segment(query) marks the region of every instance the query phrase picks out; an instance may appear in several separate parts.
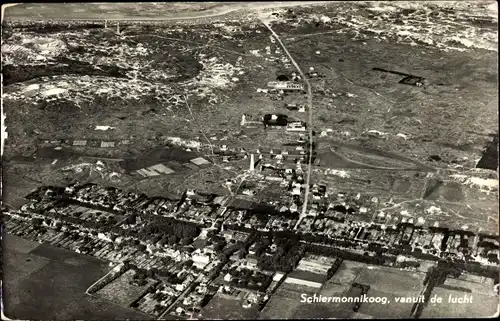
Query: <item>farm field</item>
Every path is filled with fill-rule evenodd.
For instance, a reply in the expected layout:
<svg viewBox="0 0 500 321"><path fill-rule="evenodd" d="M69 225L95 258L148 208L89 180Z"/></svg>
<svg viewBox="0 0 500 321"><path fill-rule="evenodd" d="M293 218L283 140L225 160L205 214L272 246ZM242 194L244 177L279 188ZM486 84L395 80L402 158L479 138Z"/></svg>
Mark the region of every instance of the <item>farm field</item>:
<svg viewBox="0 0 500 321"><path fill-rule="evenodd" d="M302 294L312 295L318 290L314 288L305 286L286 283L283 282L261 312L259 316L260 319L272 319L295 318L296 312L307 308L309 304L300 302Z"/></svg>
<svg viewBox="0 0 500 321"><path fill-rule="evenodd" d="M110 319L112 316L125 319L150 319L146 315L127 308L123 308L108 301L91 297L85 294L85 290L94 282L105 274L108 268L106 262L90 257L81 255L65 250L25 240L13 235L4 234L2 247L3 251L4 273L3 297L6 316L12 319L23 320L29 319L36 315L44 319L53 319L54 315L59 320L77 319L94 320ZM35 301L38 305L32 305Z"/></svg>
<svg viewBox="0 0 500 321"><path fill-rule="evenodd" d="M439 287L435 287L432 293L432 296L442 297L442 303L429 303L424 309L421 316L423 318L489 318L496 315L500 304L498 296L491 291L489 295L475 292L467 292ZM449 301L450 296L453 298L472 298L472 302L458 303L454 303Z"/></svg>
<svg viewBox="0 0 500 321"><path fill-rule="evenodd" d="M396 302L395 297L418 297L425 277L425 273L410 272L393 269L387 267L373 266L355 262L348 261L344 261L334 275L324 286L318 294L325 296L354 297L359 296L362 290L350 286L355 283L371 286L366 295L368 298L373 297L387 298L387 304L366 302L362 303L357 313L374 318L399 318L403 316L409 317L414 304L406 303ZM339 317L352 318L355 313L352 309L356 303L327 303L322 316L317 316L325 318L328 315L339 315ZM317 312L321 305L325 305L324 303L316 303ZM315 310L312 306L310 310Z"/></svg>

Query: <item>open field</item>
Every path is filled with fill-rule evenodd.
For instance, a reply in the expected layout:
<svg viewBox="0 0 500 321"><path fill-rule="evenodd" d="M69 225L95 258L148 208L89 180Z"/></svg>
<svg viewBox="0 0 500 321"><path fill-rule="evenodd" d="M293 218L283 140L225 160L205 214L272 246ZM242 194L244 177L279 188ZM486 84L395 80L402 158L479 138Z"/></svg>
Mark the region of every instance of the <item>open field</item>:
<svg viewBox="0 0 500 321"><path fill-rule="evenodd" d="M498 296L491 291L490 295L473 292L467 292L447 289L440 287L435 287L432 293L431 297L436 296L442 298L442 303L429 303L424 309L421 316L423 318L488 318L496 315L500 304ZM472 302L460 303L454 303L449 301L450 296L453 298L463 298L465 297L472 298Z"/></svg>
<svg viewBox="0 0 500 321"><path fill-rule="evenodd" d="M106 272L108 268L106 262L87 256L81 255L65 250L24 240L16 236L4 234L3 239L4 286L3 291L4 297L5 315L10 318L23 320L40 318L65 320L72 319L100 320L114 318L147 319L147 316L137 312L111 304L105 300L98 300L84 294L86 289Z"/></svg>
<svg viewBox="0 0 500 321"><path fill-rule="evenodd" d="M366 297L387 297L387 304L377 303L362 303L358 313L374 318L394 318L409 317L412 309L412 304L406 303L397 303L394 297L418 297L420 292L425 274L397 270L385 267L371 266L365 264L348 261L344 261L332 278L327 282L317 294L325 296L344 297L356 297L360 295L360 289L352 287L352 283L357 283L370 286ZM309 304L294 316L298 318L308 316L312 313L319 318L324 318L334 315L338 317L349 318L353 316L355 312L352 309L356 303L347 303L334 302L330 303L315 303Z"/></svg>
<svg viewBox="0 0 500 321"><path fill-rule="evenodd" d="M259 316L260 319L276 319L297 318L296 313L308 307L310 304L301 302L301 294L313 295L318 289L301 285L282 283L261 312Z"/></svg>

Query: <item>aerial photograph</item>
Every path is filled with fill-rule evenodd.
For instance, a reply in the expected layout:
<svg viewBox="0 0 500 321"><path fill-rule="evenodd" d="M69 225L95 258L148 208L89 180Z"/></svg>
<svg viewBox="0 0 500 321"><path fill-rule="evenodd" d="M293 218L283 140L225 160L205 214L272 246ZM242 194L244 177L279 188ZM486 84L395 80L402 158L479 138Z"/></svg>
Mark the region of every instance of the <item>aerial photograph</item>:
<svg viewBox="0 0 500 321"><path fill-rule="evenodd" d="M32 3L2 5L1 31L1 284L0 299L2 320L121 320L494 318L500 315L500 296L498 56L498 2L478 1L364 1Z"/></svg>

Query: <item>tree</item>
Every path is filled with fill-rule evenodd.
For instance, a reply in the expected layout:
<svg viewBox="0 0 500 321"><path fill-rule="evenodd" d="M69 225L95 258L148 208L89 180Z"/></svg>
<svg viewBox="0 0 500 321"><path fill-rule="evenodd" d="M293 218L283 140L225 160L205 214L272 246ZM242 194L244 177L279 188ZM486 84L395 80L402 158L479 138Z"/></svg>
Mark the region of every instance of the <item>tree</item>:
<svg viewBox="0 0 500 321"><path fill-rule="evenodd" d="M241 249L238 254L238 258L240 259L244 259L246 256L247 255L247 251L245 249Z"/></svg>
<svg viewBox="0 0 500 321"><path fill-rule="evenodd" d="M222 242L217 242L214 246L214 250L218 252L222 250L223 249L225 245L225 241L220 241Z"/></svg>
<svg viewBox="0 0 500 321"><path fill-rule="evenodd" d="M173 235L169 235L168 238L168 244L171 245L177 244L179 239L178 238L177 236Z"/></svg>
<svg viewBox="0 0 500 321"><path fill-rule="evenodd" d="M137 215L136 213L131 213L133 214L130 214L126 220L126 223L130 225L136 223Z"/></svg>
<svg viewBox="0 0 500 321"><path fill-rule="evenodd" d="M151 238L151 242L153 243L157 243L161 238L161 236L159 235L155 235L155 236Z"/></svg>
<svg viewBox="0 0 500 321"><path fill-rule="evenodd" d="M39 218L32 218L32 225L35 226L40 226L42 224L43 220Z"/></svg>
<svg viewBox="0 0 500 321"><path fill-rule="evenodd" d="M164 236L165 237L162 237L159 241L159 245L162 246L163 246L168 243L168 238Z"/></svg>
<svg viewBox="0 0 500 321"><path fill-rule="evenodd" d="M106 224L109 225L113 225L117 223L115 216L109 216L107 219L107 220Z"/></svg>
<svg viewBox="0 0 500 321"><path fill-rule="evenodd" d="M146 275L151 278L153 278L155 276L155 272L151 269L149 269L148 271L147 269Z"/></svg>

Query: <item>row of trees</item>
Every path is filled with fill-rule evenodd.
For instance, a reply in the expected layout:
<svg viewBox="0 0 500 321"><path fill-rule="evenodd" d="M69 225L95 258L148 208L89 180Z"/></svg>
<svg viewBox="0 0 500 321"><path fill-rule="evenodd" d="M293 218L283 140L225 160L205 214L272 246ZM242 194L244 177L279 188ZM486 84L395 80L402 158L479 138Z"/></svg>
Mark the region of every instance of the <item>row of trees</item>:
<svg viewBox="0 0 500 321"><path fill-rule="evenodd" d="M326 280L328 280L333 277L333 276L341 265L343 261L343 259L341 258L336 258L336 259L332 266L328 269L326 277Z"/></svg>
<svg viewBox="0 0 500 321"><path fill-rule="evenodd" d="M346 260L361 262L368 264L377 265L385 265L390 262L395 262L395 257L386 256L382 255L376 256L370 256L367 251L363 254L360 254L337 248L318 245L311 244L307 244L305 247L306 251L315 254L326 256L330 256L339 257Z"/></svg>

